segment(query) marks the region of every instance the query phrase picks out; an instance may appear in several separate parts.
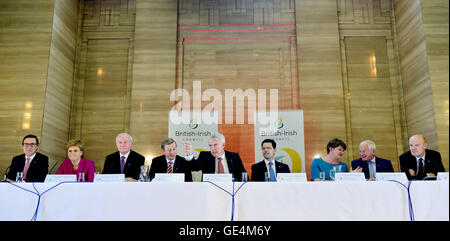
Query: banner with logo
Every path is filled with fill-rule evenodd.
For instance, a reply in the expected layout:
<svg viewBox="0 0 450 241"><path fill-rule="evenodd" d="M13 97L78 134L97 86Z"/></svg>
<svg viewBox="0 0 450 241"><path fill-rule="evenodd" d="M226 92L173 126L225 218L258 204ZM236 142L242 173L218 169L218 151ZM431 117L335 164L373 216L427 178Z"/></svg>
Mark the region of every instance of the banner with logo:
<svg viewBox="0 0 450 241"><path fill-rule="evenodd" d="M208 142L209 138L213 133L218 131L218 114L214 111L169 111L169 137L174 139L177 143L178 149L178 155L183 156L187 155L184 151L182 142L190 142L194 150L194 155L198 156L200 151L208 151L209 149Z"/></svg>
<svg viewBox="0 0 450 241"><path fill-rule="evenodd" d="M287 110L285 111L278 111L278 121L265 125L261 124L257 121L255 121L254 129L255 137L255 158L256 162L262 161L264 158L261 149L261 144L264 139L274 139L277 145L275 156L275 160L287 164L293 173L305 172L304 129L303 110ZM258 110L255 114L255 120L257 120Z"/></svg>

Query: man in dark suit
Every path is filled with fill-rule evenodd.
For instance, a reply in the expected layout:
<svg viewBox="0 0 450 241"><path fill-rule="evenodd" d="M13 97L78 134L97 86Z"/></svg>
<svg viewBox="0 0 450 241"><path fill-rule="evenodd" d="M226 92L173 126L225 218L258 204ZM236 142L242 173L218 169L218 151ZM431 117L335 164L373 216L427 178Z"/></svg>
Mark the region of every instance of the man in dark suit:
<svg viewBox="0 0 450 241"><path fill-rule="evenodd" d="M445 169L442 163L441 156L439 152L427 149L427 144L426 139L423 135L420 134L412 136L409 140L409 144L410 150L407 152L399 156L401 171L406 173L409 180L421 180L427 177L435 177L438 172L445 172Z"/></svg>
<svg viewBox="0 0 450 241"><path fill-rule="evenodd" d="M290 173L289 166L283 163L274 160L276 151L276 142L271 139L266 139L261 143L262 153L264 157L264 160L252 165L251 170L252 168L252 174L251 181L265 181L265 173L269 173L269 181L276 181L276 173ZM271 174L271 168L273 174ZM275 166L275 169L272 167Z"/></svg>
<svg viewBox="0 0 450 241"><path fill-rule="evenodd" d="M23 139L22 144L22 148L25 153L14 157L11 162L10 169L7 175L7 181L15 182L18 171L23 173L23 180L27 182L44 182L45 179L48 172L48 157L42 154L37 152L38 148L40 147L38 138L34 135L26 135Z"/></svg>
<svg viewBox="0 0 450 241"><path fill-rule="evenodd" d="M133 139L129 134L125 133L120 133L116 138L116 144L118 151L107 156L104 165L103 170L103 174L125 174L126 181L137 181L139 177L140 172L140 168L145 162L145 157L131 149L133 143Z"/></svg>
<svg viewBox="0 0 450 241"><path fill-rule="evenodd" d="M210 137L208 143L210 150L209 152L205 151L200 152L198 159L193 158L192 149L189 142L183 142L185 150L187 154L186 160L192 160L191 166L193 171L199 171L201 170L203 174L212 174L231 173L234 180L241 181L242 179L242 173L247 173L244 167L241 159L238 153L230 152L224 150L225 146L225 137L220 133L215 132Z"/></svg>
<svg viewBox="0 0 450 241"><path fill-rule="evenodd" d="M359 148L361 158L352 161L351 166L352 164L352 170L358 170L362 169L365 175L365 178L369 180L376 180L376 173L383 172L394 172L393 167L391 161L377 157L375 156L376 150L376 146L374 142L370 140L365 140L360 143Z"/></svg>
<svg viewBox="0 0 450 241"><path fill-rule="evenodd" d="M192 182L192 178L191 165L189 161L187 161L182 157L177 155L177 146L176 142L171 138L167 138L161 143L161 147L163 155L154 158L151 165L150 172L150 181L155 177L155 173L184 173L185 182Z"/></svg>

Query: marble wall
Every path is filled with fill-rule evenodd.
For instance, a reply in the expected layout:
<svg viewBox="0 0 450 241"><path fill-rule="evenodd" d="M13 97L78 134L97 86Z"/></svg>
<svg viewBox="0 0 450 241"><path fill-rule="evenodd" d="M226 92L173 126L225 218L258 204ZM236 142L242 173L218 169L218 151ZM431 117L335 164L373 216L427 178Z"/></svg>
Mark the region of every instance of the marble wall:
<svg viewBox="0 0 450 241"><path fill-rule="evenodd" d="M265 0L261 1L245 0L109 0L83 1L37 0L2 1L0 11L0 94L0 170L5 170L13 156L21 153L20 142L25 134L34 133L41 137L41 151L50 156L50 165L65 159L65 144L69 138L79 138L85 142L87 159L95 160L97 171L101 171L105 155L116 150L114 139L119 132L129 132L134 138L133 149L150 158L161 154L160 143L168 134L168 113L174 103L170 101L170 92L179 87L192 92L192 81L202 80L202 89L279 89L279 109L304 109L306 173L314 156L326 156L326 143L336 136L349 145L342 161L349 163L359 157L358 143L366 138L376 141L379 156L393 160L394 170L399 170L397 156L408 149L408 136L421 132L428 138L430 147L442 153L445 167L448 171L448 2L435 0L357 0ZM247 171L254 162L252 141L247 140L253 129L251 125L233 123L219 128L227 137L227 149L242 153ZM239 116L233 111L234 121Z"/></svg>

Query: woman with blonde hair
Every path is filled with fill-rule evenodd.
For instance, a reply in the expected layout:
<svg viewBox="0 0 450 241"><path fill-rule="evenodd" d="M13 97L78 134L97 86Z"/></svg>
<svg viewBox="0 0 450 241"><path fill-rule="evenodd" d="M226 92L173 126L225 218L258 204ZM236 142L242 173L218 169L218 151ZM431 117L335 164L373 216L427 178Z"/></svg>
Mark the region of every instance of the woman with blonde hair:
<svg viewBox="0 0 450 241"><path fill-rule="evenodd" d="M84 158L83 153L84 155L84 146L80 140L71 140L67 143L66 147L69 160L65 160L60 166L56 174L75 174L78 180L80 173L84 173L84 178L86 182L93 182L95 173L95 165L93 161Z"/></svg>

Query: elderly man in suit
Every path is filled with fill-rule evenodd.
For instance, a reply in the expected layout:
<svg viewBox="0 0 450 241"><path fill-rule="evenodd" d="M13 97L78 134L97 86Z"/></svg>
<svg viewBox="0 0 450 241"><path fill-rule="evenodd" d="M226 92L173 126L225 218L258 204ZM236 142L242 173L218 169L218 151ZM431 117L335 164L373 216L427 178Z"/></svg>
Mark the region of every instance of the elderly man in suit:
<svg viewBox="0 0 450 241"><path fill-rule="evenodd" d="M18 172L23 172L23 180L27 182L44 182L45 178L48 173L48 157L36 151L40 148L40 145L37 136L29 134L24 137L22 143L22 148L25 153L14 157L11 162L10 169L7 175L7 180L13 182L16 180L16 176Z"/></svg>
<svg viewBox="0 0 450 241"><path fill-rule="evenodd" d="M129 134L125 133L119 133L116 138L116 144L118 151L107 156L104 163L103 174L125 174L126 181L130 181L134 182L138 180L140 172L140 168L145 162L145 157L131 149L133 143L133 139Z"/></svg>
<svg viewBox="0 0 450 241"><path fill-rule="evenodd" d="M202 171L202 173L212 174L231 173L234 179L238 181L242 181L242 173L246 172L241 159L238 153L227 151L225 151L225 137L220 133L216 132L211 135L208 142L209 147L211 151L201 151L197 159L194 158L192 151L192 145L188 142L183 142L184 146L184 150L186 151L187 155L185 159L192 162L192 171Z"/></svg>
<svg viewBox="0 0 450 241"><path fill-rule="evenodd" d="M376 146L374 142L370 140L365 140L360 143L359 148L360 154L360 158L351 162L352 170L358 170L364 172L366 179L371 180L376 180L376 173L381 172L394 172L393 167L391 161L375 156L376 150Z"/></svg>
<svg viewBox="0 0 450 241"><path fill-rule="evenodd" d="M422 134L418 134L410 137L409 142L409 146L410 150L406 152L399 156L401 171L406 173L409 180L421 180L427 177L432 177L436 176L438 172L444 172L445 169L442 163L441 156L439 152L428 149L426 138Z"/></svg>
<svg viewBox="0 0 450 241"><path fill-rule="evenodd" d="M153 158L150 170L150 181L155 177L155 173L185 173L185 182L192 182L191 164L182 157L177 154L177 146L176 142L171 137L162 141L161 146L162 151L163 155Z"/></svg>
<svg viewBox="0 0 450 241"><path fill-rule="evenodd" d="M271 139L265 139L261 144L262 153L264 157L264 160L252 165L251 169L252 173L251 181L265 181L265 172L269 173L269 181L276 181L276 177L277 173L290 173L289 166L283 163L274 160L276 151L276 142Z"/></svg>

